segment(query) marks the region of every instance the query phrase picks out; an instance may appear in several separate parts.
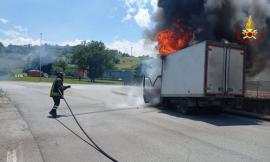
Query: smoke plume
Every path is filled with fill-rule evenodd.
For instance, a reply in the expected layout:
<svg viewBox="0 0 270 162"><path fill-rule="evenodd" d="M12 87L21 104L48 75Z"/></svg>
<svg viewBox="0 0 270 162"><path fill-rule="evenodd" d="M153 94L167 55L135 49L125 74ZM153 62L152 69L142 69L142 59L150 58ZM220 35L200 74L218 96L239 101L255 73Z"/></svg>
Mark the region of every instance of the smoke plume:
<svg viewBox="0 0 270 162"><path fill-rule="evenodd" d="M146 32L146 36L151 39L154 40L157 33L171 26L176 20L180 20L192 29L194 38L198 41L209 40L221 41L225 39L226 40L237 43L236 32L242 31L249 16L251 15L254 21L255 27L259 32L265 32L264 38L260 43L248 46L248 52L246 65L247 67L247 72L249 76L253 76L265 69L270 59L270 0L159 0L158 3L159 9L153 18L156 22L155 28Z"/></svg>

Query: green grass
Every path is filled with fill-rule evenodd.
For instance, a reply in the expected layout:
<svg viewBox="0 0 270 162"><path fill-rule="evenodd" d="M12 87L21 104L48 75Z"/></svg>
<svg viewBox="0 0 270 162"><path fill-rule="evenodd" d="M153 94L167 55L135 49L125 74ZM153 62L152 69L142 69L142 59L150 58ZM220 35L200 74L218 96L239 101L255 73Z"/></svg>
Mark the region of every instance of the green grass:
<svg viewBox="0 0 270 162"><path fill-rule="evenodd" d="M91 83L90 81L83 79L82 80L76 79L66 79L65 78L64 83L75 84L107 84L120 85L124 83L122 81L114 80L110 80L96 79L95 83ZM50 83L54 81L56 79L54 78L41 78L41 81L39 77L22 77L20 78L13 78L12 81L17 81L34 82L46 82Z"/></svg>
<svg viewBox="0 0 270 162"><path fill-rule="evenodd" d="M140 58L136 57L121 57L119 58L120 62L114 66L117 68L115 69L120 70L134 70L139 63L140 62Z"/></svg>
<svg viewBox="0 0 270 162"><path fill-rule="evenodd" d="M4 91L0 88L0 97L6 96L5 95Z"/></svg>

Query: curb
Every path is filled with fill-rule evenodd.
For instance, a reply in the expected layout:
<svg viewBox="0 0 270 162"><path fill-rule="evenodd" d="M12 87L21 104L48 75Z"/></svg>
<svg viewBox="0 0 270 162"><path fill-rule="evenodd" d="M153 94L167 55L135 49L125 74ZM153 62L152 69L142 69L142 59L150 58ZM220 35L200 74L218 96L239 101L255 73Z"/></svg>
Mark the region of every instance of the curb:
<svg viewBox="0 0 270 162"><path fill-rule="evenodd" d="M237 110L229 109L225 109L224 112L229 114L241 116L246 117L258 119L268 121L270 121L270 116L266 115L263 115L250 112L246 112Z"/></svg>

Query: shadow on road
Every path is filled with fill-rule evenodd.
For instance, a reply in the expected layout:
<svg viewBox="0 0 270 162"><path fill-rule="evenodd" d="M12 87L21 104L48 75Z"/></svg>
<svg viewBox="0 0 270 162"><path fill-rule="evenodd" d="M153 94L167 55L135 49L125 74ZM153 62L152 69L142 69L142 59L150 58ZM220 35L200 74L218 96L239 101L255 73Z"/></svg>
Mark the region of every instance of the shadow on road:
<svg viewBox="0 0 270 162"><path fill-rule="evenodd" d="M67 115L57 115L57 117L55 118L51 116L48 116L48 118L53 119L55 119L63 117L67 117Z"/></svg>
<svg viewBox="0 0 270 162"><path fill-rule="evenodd" d="M259 124L263 121L257 119L242 117L231 115L224 113L216 114L206 110L197 112L195 112L191 115L184 115L179 112L175 111L177 110L161 107L159 107L160 113L162 113L173 116L187 119L204 122L210 124L217 126L230 126L249 125L261 125Z"/></svg>
<svg viewBox="0 0 270 162"><path fill-rule="evenodd" d="M207 110L196 112L195 112L191 115L184 115L172 108L160 107L155 106L154 110L155 108L159 110L159 113L163 113L168 115L192 120L204 122L210 124L217 126L230 126L249 125L260 125L262 122L262 120L252 118L242 117L234 115L230 115L225 113L217 114L210 112L212 111ZM138 108L120 108L118 109L111 109L107 110L95 111L80 113L76 113L73 115L78 116L87 115L99 113L105 113L112 112L125 111L137 109ZM71 115L58 115L57 118L63 118L61 117L67 118L73 116ZM47 117L50 118L55 119L50 116Z"/></svg>
<svg viewBox="0 0 270 162"><path fill-rule="evenodd" d="M107 110L95 111L80 113L74 113L75 116L90 115L90 114L103 113L114 112L121 111L125 111L137 109L139 108L135 107L133 108L125 108L111 109L108 110L107 108ZM73 115L62 115L59 117L70 117Z"/></svg>

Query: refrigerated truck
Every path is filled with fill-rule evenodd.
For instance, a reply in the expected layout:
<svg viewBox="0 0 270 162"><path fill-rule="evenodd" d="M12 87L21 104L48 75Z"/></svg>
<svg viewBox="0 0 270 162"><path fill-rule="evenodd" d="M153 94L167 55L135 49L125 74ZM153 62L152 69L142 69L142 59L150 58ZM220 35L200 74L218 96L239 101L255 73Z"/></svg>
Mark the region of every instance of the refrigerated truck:
<svg viewBox="0 0 270 162"><path fill-rule="evenodd" d="M219 111L220 111L227 106L240 106L243 99L245 90L245 60L246 50L244 46L230 43L222 43L211 41L205 41L183 49L175 53L162 57L161 72L153 81L145 75L143 83L144 89L144 98L145 102L152 102L153 98L158 97L161 103L167 105L170 103L176 103L182 113L187 114L191 113L194 108L212 107Z"/></svg>

